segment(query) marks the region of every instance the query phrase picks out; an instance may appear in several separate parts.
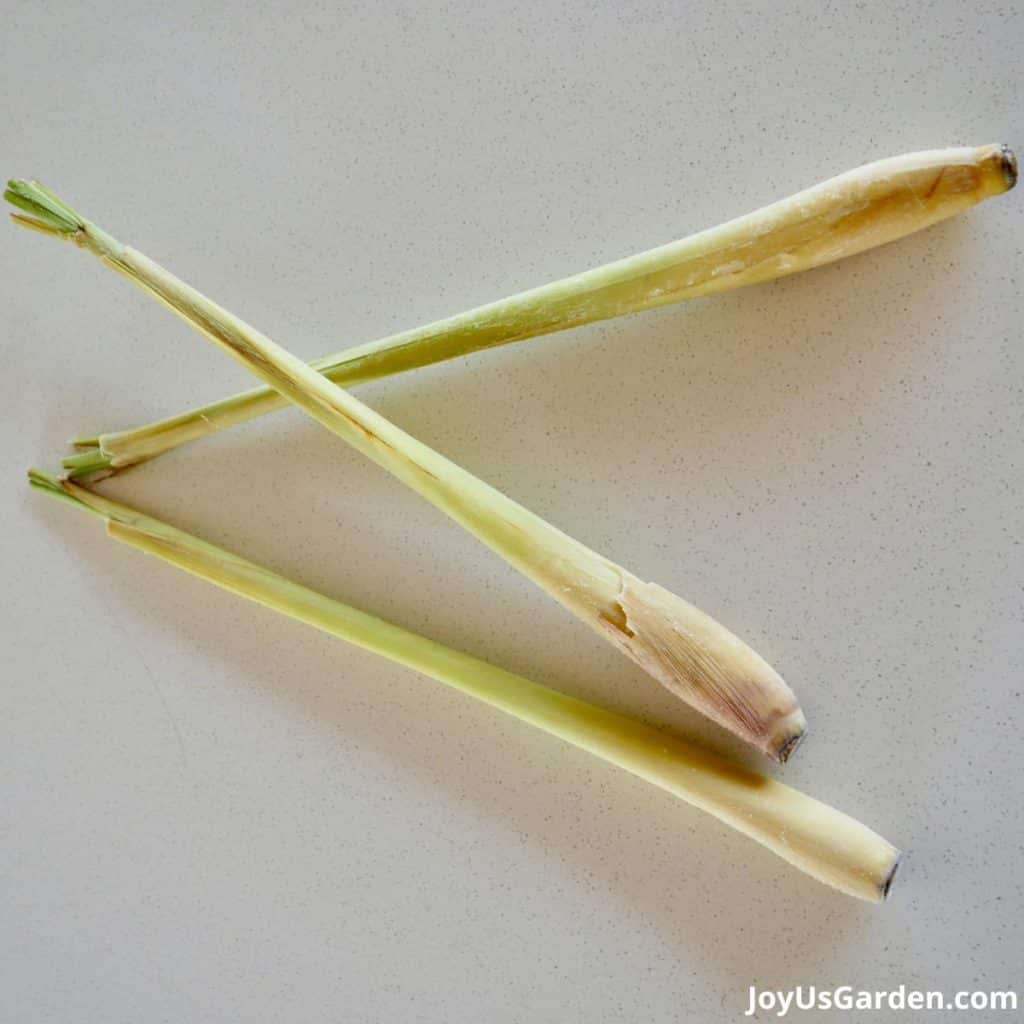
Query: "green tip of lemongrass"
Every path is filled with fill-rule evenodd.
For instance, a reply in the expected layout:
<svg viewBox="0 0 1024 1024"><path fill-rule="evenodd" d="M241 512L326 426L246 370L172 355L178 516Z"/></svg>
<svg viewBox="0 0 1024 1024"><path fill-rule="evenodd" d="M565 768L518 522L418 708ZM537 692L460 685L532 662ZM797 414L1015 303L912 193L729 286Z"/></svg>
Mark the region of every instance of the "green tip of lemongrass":
<svg viewBox="0 0 1024 1024"><path fill-rule="evenodd" d="M73 234L85 227L85 221L76 211L39 182L34 180L11 179L3 195L7 201L32 216L28 217L14 215L14 219L24 226L50 233L65 235Z"/></svg>
<svg viewBox="0 0 1024 1024"><path fill-rule="evenodd" d="M95 252L99 256L106 258L115 258L122 247L116 240L87 220L76 210L36 180L11 179L4 193L4 198L25 213L12 215L12 220L19 225L52 236L72 241Z"/></svg>
<svg viewBox="0 0 1024 1024"><path fill-rule="evenodd" d="M36 468L32 467L27 471L27 475L30 486L37 489L54 495L60 497L69 497L60 485L60 480L54 476Z"/></svg>
<svg viewBox="0 0 1024 1024"><path fill-rule="evenodd" d="M98 492L81 486L66 477L57 477L35 468L30 468L27 475L30 486L53 497L61 499L79 508L90 512L110 522L125 520L129 525L136 515L129 509L107 498Z"/></svg>
<svg viewBox="0 0 1024 1024"><path fill-rule="evenodd" d="M111 457L97 447L63 458L62 463L68 478L77 479L101 472L109 471L111 467ZM76 440L74 444L80 444Z"/></svg>
<svg viewBox="0 0 1024 1024"><path fill-rule="evenodd" d="M29 484L33 488L65 501L78 507L93 512L98 515L103 516L102 512L97 508L85 502L78 496L67 489L61 479L36 468L30 468L27 473Z"/></svg>

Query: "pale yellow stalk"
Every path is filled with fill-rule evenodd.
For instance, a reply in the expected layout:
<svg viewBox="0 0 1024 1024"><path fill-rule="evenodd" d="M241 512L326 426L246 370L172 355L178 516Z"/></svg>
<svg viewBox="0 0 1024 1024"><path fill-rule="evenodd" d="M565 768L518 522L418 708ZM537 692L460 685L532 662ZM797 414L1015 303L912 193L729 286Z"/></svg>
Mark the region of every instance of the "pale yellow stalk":
<svg viewBox="0 0 1024 1024"><path fill-rule="evenodd" d="M30 471L31 485L104 517L109 535L226 589L438 680L628 771L708 813L755 840L812 877L856 898L877 902L887 896L900 856L896 848L862 823L790 787L729 762L708 751L639 722L564 694L408 631L301 586L258 565L78 485Z"/></svg>
<svg viewBox="0 0 1024 1024"><path fill-rule="evenodd" d="M811 269L916 232L1012 187L1016 179L1016 162L1007 147L991 145L918 152L870 163L732 221L672 243L471 310L458 315L316 360L314 368L345 387L484 349L646 309L725 291ZM154 457L174 447L281 407L286 401L273 390L262 387L142 427L76 439L87 450L64 461L71 475L121 470Z"/></svg>
<svg viewBox="0 0 1024 1024"><path fill-rule="evenodd" d="M78 243L157 298L334 433L400 479L480 539L681 698L774 759L786 760L804 733L807 724L792 692L766 661L724 627L692 605L659 586L639 578L565 534L386 420L308 365L134 249L120 243L37 183L13 182L10 190L34 216L33 226Z"/></svg>

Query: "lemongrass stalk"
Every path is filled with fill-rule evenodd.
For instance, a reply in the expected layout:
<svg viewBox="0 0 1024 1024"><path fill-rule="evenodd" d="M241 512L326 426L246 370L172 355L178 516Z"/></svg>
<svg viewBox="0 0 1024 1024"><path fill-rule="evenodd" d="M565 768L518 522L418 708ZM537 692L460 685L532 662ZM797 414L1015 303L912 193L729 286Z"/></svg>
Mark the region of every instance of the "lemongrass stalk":
<svg viewBox="0 0 1024 1024"><path fill-rule="evenodd" d="M433 641L313 591L252 562L76 484L30 470L30 483L44 492L69 501L106 519L108 535L228 590L435 679L626 770L710 814L762 844L807 874L853 897L878 902L887 895L901 854L891 844L860 822L792 788L727 761L706 750L634 720L570 696Z"/></svg>
<svg viewBox="0 0 1024 1024"><path fill-rule="evenodd" d="M352 385L496 346L688 299L721 292L810 269L914 233L1013 186L1017 165L1008 148L991 145L914 153L870 163L742 217L675 242L471 310L455 316L316 360L312 366L342 386ZM72 476L125 469L188 442L284 406L285 401L270 388L252 390L139 428L74 439L85 451L64 461Z"/></svg>
<svg viewBox="0 0 1024 1024"><path fill-rule="evenodd" d="M135 250L116 241L37 183L11 182L10 190L33 215L33 227L77 243L150 293L333 432L419 493L480 539L681 698L772 757L784 762L803 735L807 724L792 692L766 661L715 620L658 585L644 581L570 537L395 426L308 365Z"/></svg>

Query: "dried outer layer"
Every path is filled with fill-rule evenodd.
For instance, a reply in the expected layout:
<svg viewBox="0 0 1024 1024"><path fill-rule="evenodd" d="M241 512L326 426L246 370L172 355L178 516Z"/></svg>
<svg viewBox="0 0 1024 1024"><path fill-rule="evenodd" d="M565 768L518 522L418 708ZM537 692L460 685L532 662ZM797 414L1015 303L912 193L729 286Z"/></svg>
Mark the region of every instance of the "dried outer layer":
<svg viewBox="0 0 1024 1024"><path fill-rule="evenodd" d="M839 811L781 783L731 763L706 750L634 720L577 699L437 643L324 596L231 553L80 486L32 470L29 480L35 487L103 516L111 536L249 599L434 678L626 770L705 811L762 844L805 873L851 896L877 903L887 896L900 856L898 850L871 829Z"/></svg>
<svg viewBox="0 0 1024 1024"><path fill-rule="evenodd" d="M623 586L618 600L625 619L621 627L607 622L608 633L625 652L675 694L693 704L698 703L684 681L700 680L700 691L714 694L714 700L698 705L707 716L740 735L760 737L759 747L781 763L790 757L806 734L806 721L788 687L769 664L749 646L708 615L655 583L646 583L623 571Z"/></svg>
<svg viewBox="0 0 1024 1024"><path fill-rule="evenodd" d="M810 269L914 233L1012 187L1017 177L1016 159L1006 146L989 145L918 152L870 163L749 214L675 242L445 319L320 359L311 365L338 383L347 386L460 356L468 353L662 305L725 291ZM283 406L285 402L274 390L263 387L141 427L78 440L88 450L64 463L73 475L126 468L178 446Z"/></svg>

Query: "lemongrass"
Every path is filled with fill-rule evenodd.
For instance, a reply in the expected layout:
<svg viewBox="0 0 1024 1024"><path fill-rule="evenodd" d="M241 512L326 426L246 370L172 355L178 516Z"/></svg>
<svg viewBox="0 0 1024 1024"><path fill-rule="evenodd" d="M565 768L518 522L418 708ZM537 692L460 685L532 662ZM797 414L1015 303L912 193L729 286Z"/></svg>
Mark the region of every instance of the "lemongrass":
<svg viewBox="0 0 1024 1024"><path fill-rule="evenodd" d="M75 242L149 292L333 432L419 493L480 539L681 698L773 758L784 762L805 732L806 721L791 690L763 658L709 616L658 585L644 581L570 537L395 426L308 365L135 250L119 242L80 215L38 183L11 182L9 191L31 215L31 227Z"/></svg>
<svg viewBox="0 0 1024 1024"><path fill-rule="evenodd" d="M630 772L706 812L757 841L805 873L853 897L878 902L887 896L900 856L899 851L871 829L839 811L781 783L731 763L710 752L647 725L547 687L399 627L309 589L252 562L76 484L30 470L31 485L105 518L109 535L228 590L431 677Z"/></svg>
<svg viewBox="0 0 1024 1024"><path fill-rule="evenodd" d="M322 358L311 365L339 384L348 386L492 347L692 298L717 293L811 269L916 232L1012 187L1016 179L1016 160L1006 147L990 145L913 153L870 163L737 219L661 247L414 329ZM74 439L84 451L64 461L71 475L121 470L154 457L177 446L279 408L286 403L274 390L262 387L142 427Z"/></svg>

